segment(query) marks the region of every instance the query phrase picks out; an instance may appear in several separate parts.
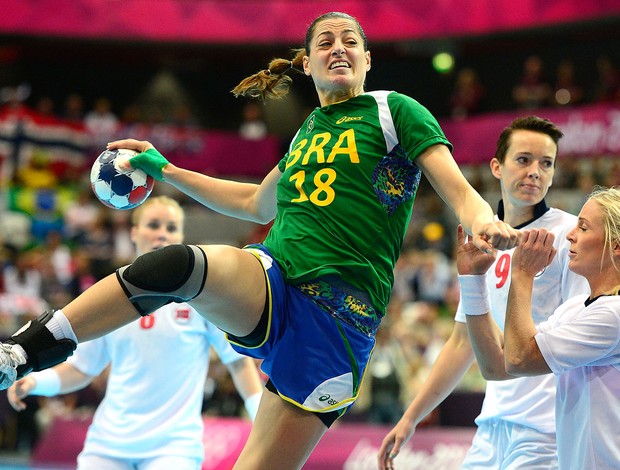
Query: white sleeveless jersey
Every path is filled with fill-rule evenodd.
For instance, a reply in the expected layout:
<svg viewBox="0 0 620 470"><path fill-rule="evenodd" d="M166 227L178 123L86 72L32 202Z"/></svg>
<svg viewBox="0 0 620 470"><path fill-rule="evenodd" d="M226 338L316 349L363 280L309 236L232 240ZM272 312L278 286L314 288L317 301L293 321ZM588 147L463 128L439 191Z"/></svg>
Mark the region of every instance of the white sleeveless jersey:
<svg viewBox="0 0 620 470"><path fill-rule="evenodd" d="M488 381L481 413L476 419L476 424L489 420L500 419L526 426L545 433L555 432L555 404L556 382L553 374L531 377L524 377L503 381ZM590 292L585 278L569 271L567 255L570 243L566 239L567 233L576 226L577 217L555 208L550 208L543 215L520 229L544 228L554 233L555 237L554 245L558 252L550 265L535 278L532 299L532 313L535 324L545 321L559 305L574 295ZM503 332L510 281L511 263L513 250L498 251L497 259L487 272L487 283L491 299L491 308L494 319ZM465 322L465 317L459 304L455 318L456 321Z"/></svg>
<svg viewBox="0 0 620 470"><path fill-rule="evenodd" d="M620 295L602 296L585 306L588 295L574 297L562 305L550 319L537 327L539 333L535 337L545 361L557 377L558 386L556 402L558 455L560 469L616 469L620 467Z"/></svg>
<svg viewBox="0 0 620 470"><path fill-rule="evenodd" d="M202 441L203 425L201 414L205 381L209 363L209 349L213 345L224 365L244 357L231 348L223 333L186 304L170 303L150 315L141 318L105 336L89 342L80 343L74 354L68 361L83 373L93 376L100 374L109 363L111 368L105 396L98 408L88 432L83 452L119 458L147 458L164 455L173 455L204 459L204 450Z"/></svg>

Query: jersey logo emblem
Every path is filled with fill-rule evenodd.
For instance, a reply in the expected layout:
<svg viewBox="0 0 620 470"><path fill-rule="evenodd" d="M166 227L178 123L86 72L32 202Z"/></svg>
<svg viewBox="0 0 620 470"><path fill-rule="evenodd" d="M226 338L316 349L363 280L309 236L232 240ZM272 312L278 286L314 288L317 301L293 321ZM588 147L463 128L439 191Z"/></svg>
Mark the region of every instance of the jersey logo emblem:
<svg viewBox="0 0 620 470"><path fill-rule="evenodd" d="M363 116L358 116L352 117L348 116L344 116L342 117L336 121L336 124L339 124L354 121L359 121L363 120Z"/></svg>
<svg viewBox="0 0 620 470"><path fill-rule="evenodd" d="M312 132L314 128L314 125L315 115L313 114L308 121L307 125L307 129L306 133L308 133L308 134Z"/></svg>
<svg viewBox="0 0 620 470"><path fill-rule="evenodd" d="M175 320L179 323L188 323L190 319L190 312L189 308L185 307L180 307L176 309Z"/></svg>

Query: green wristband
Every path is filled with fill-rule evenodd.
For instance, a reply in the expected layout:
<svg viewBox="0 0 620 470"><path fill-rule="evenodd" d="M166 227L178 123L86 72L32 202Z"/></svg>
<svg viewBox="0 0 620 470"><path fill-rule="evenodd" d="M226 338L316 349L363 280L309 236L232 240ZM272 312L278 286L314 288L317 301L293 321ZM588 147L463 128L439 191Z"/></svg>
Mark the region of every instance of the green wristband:
<svg viewBox="0 0 620 470"><path fill-rule="evenodd" d="M169 164L168 160L158 151L154 147L146 151L135 156L130 159L130 163L133 168L137 168L143 170L150 176L159 181L163 181L164 179L162 171L165 166Z"/></svg>

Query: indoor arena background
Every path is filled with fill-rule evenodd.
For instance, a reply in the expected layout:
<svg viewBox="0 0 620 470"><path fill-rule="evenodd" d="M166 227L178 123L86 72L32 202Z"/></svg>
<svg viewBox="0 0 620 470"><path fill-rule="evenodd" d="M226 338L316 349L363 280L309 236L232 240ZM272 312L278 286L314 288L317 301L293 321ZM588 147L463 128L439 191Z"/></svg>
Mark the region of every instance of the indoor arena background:
<svg viewBox="0 0 620 470"><path fill-rule="evenodd" d="M266 0L0 0L0 267L0 331L4 338L31 316L63 305L82 288L133 258L127 213L104 208L92 195L87 170L108 141L131 135L151 142L175 164L213 175L257 181L276 164L307 112L318 104L311 80L300 75L286 99L264 104L236 98L229 91L243 78L302 45L308 22L331 9L358 17L367 34L373 61L366 88L396 90L423 103L436 116L454 147L454 155L467 178L495 208L500 190L488 167L499 131L518 115L534 114L551 119L564 131L554 185L547 202L575 214L593 184L620 185L620 3L616 0L550 0L542 3L507 0L380 1ZM383 437L418 390L450 330L458 293L453 257L456 221L430 188L421 188L396 274L396 285L360 400L319 445L305 469L375 469L376 453ZM54 399L29 397L27 411L14 413L0 391L0 468L73 468L92 414L105 388L104 376L86 390ZM475 365L454 393L426 419L399 458L402 468L457 469L475 431L474 422L483 397L484 382ZM225 368L214 359L205 386L205 435L210 439L204 469L229 469L249 432L250 424ZM188 214L187 243L227 243L239 246L261 239L267 228L217 215L160 183L154 192L179 198ZM520 100L525 68L536 68L546 93L539 100ZM26 286L13 291L6 274L18 270Z"/></svg>

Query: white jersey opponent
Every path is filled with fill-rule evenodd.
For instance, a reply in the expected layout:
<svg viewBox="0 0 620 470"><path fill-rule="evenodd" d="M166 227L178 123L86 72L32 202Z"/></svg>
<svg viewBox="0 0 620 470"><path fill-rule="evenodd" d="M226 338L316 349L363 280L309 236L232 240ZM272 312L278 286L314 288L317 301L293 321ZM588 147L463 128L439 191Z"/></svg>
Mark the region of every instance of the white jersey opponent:
<svg viewBox="0 0 620 470"><path fill-rule="evenodd" d="M243 358L230 347L222 332L186 304L171 303L158 310L100 338L79 344L74 355L67 360L81 372L94 376L100 374L109 363L111 367L105 396L97 409L87 435L82 454L94 454L108 457L140 459L164 455L204 459L204 448L202 443L203 425L201 414L205 381L208 369L210 346L213 346L224 364Z"/></svg>
<svg viewBox="0 0 620 470"><path fill-rule="evenodd" d="M481 413L476 419L476 424L499 419L531 428L543 433L555 433L555 401L556 385L553 373L540 376L523 377L505 381L488 381ZM539 324L550 316L558 306L574 295L590 292L585 278L571 272L568 268L569 259L567 255L570 243L566 240L567 233L576 226L577 217L555 208L548 208L543 201L536 206L535 213L538 217L527 224L515 228L521 229L544 228L555 234L554 248L558 251L550 265L534 279L532 302L532 313L535 324ZM513 250L499 251L496 260L487 272L487 283L490 294L492 315L503 332L504 327L508 293L511 279L510 275ZM454 320L466 323L460 304Z"/></svg>
<svg viewBox="0 0 620 470"><path fill-rule="evenodd" d="M620 295L598 297L592 301L586 301L588 296L579 296L570 300L557 309L555 314L537 327L538 333L535 338L545 360L558 379L556 403L557 425L557 443L560 469L620 469Z"/></svg>

